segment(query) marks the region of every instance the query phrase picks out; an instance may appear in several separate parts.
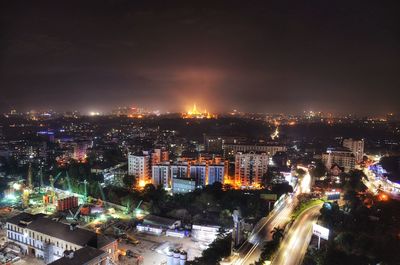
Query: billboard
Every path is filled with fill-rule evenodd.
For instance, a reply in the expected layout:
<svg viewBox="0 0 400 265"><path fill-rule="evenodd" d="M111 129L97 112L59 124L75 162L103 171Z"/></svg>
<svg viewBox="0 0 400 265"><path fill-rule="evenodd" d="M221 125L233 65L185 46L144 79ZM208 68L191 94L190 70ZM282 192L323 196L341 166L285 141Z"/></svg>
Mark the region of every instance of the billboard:
<svg viewBox="0 0 400 265"><path fill-rule="evenodd" d="M329 229L328 229L317 224L313 224L313 234L323 239L328 240L329 236Z"/></svg>

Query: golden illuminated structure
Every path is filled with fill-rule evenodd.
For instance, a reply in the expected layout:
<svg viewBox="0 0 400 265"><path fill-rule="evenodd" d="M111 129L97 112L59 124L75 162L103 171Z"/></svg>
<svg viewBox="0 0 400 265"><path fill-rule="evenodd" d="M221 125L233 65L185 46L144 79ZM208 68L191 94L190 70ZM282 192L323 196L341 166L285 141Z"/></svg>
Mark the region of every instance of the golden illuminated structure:
<svg viewBox="0 0 400 265"><path fill-rule="evenodd" d="M199 119L209 119L217 117L213 114L211 114L205 110L203 112L198 110L196 104L194 104L192 109L188 111L187 112L182 114L182 117L186 119L196 118Z"/></svg>

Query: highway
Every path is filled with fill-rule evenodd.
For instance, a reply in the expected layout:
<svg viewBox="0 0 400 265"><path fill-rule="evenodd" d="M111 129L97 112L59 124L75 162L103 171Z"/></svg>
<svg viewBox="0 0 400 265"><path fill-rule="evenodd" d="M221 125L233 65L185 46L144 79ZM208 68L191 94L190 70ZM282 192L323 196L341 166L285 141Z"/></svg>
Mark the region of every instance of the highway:
<svg viewBox="0 0 400 265"><path fill-rule="evenodd" d="M289 195L277 205L274 208L267 217L262 218L257 224L253 230L252 234L241 247L237 251L237 256L232 263L235 265L247 265L253 263L259 259L261 252L263 243L272 239L271 231L278 226L283 227L288 222L289 222L293 211L297 203L296 196L302 193L310 192L311 176L310 176L307 168L303 167L299 167L306 171L306 173L296 191L293 195Z"/></svg>
<svg viewBox="0 0 400 265"><path fill-rule="evenodd" d="M312 226L316 221L318 217L321 205L317 205L310 208L303 212L293 224L286 235L282 241L279 249L271 263L273 265L297 265L301 264L303 260L307 250L310 240L312 236Z"/></svg>
<svg viewBox="0 0 400 265"><path fill-rule="evenodd" d="M363 171L367 178L363 178L363 182L371 193L374 195L378 195L381 192L383 192L391 198L396 200L400 200L400 193L395 191L392 184L389 181L382 178L377 177L375 173L369 169L364 167Z"/></svg>

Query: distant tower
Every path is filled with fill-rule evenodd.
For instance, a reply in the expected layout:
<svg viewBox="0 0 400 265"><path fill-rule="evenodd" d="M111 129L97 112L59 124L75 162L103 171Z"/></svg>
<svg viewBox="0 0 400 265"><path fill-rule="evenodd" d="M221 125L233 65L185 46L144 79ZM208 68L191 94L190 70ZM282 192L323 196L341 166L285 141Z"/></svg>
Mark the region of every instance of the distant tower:
<svg viewBox="0 0 400 265"><path fill-rule="evenodd" d="M30 162L29 165L27 179L27 187L31 189L32 189L33 186L32 181L32 166Z"/></svg>

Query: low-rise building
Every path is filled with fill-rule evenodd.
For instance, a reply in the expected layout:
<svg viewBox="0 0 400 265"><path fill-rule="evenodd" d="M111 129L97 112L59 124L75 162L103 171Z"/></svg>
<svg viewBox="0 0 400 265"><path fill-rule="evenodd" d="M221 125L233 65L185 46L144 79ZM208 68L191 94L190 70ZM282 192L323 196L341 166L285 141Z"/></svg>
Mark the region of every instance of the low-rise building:
<svg viewBox="0 0 400 265"><path fill-rule="evenodd" d="M270 158L278 152L283 152L287 150L286 146L278 145L271 145L249 144L224 144L223 147L224 155L225 157L230 156L234 156L236 153L241 152L243 153L252 152L266 153Z"/></svg>
<svg viewBox="0 0 400 265"><path fill-rule="evenodd" d="M68 225L60 222L54 221L41 214L34 215L26 213L21 213L7 220L6 224L7 234L7 241L15 243L19 245L24 253L44 260L46 264L50 263L63 257L65 251L76 251L84 247L89 246L105 251L110 259L117 261L117 251L118 245L116 239L100 236L94 232L77 227L72 224Z"/></svg>
<svg viewBox="0 0 400 265"><path fill-rule="evenodd" d="M66 251L63 257L52 262L48 265L105 265L110 264L108 260L108 255L105 251L91 247L87 246L82 248L75 251Z"/></svg>
<svg viewBox="0 0 400 265"><path fill-rule="evenodd" d="M196 188L196 182L194 179L182 178L172 178L172 193L186 193L194 191Z"/></svg>

